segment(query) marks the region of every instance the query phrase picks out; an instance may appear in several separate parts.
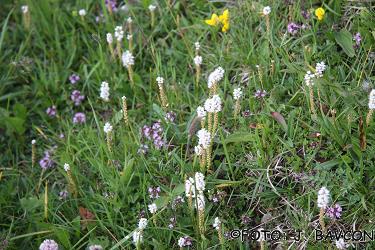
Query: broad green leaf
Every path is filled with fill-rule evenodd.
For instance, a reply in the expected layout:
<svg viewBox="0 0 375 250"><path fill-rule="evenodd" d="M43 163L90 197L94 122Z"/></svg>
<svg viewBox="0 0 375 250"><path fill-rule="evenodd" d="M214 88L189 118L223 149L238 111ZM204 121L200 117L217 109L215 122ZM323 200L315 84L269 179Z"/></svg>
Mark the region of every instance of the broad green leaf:
<svg viewBox="0 0 375 250"><path fill-rule="evenodd" d="M345 29L340 30L342 31L336 32L334 34L336 42L341 46L341 47L344 51L349 57L353 57L355 54L353 46L353 42L351 33Z"/></svg>
<svg viewBox="0 0 375 250"><path fill-rule="evenodd" d="M243 132L239 132L229 135L224 141L225 143L240 142L245 142L253 140L253 135L251 133Z"/></svg>

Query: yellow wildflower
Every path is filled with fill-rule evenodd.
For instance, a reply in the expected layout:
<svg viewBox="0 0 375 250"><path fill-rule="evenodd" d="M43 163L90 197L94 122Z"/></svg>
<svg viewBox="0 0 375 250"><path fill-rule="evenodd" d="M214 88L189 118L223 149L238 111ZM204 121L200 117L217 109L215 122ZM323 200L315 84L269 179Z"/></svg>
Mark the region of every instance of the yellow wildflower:
<svg viewBox="0 0 375 250"><path fill-rule="evenodd" d="M319 21L323 20L325 14L325 10L324 9L320 7L321 8L317 8L315 11L315 15Z"/></svg>
<svg viewBox="0 0 375 250"><path fill-rule="evenodd" d="M224 10L223 14L219 16L219 19L223 26L222 27L222 32L226 32L228 31L230 27L229 20L230 20L229 11L227 8L226 10Z"/></svg>
<svg viewBox="0 0 375 250"><path fill-rule="evenodd" d="M217 26L221 24L222 26L222 32L226 32L229 30L230 26L230 19L229 10L227 9L225 10L224 10L222 14L218 16L216 13L212 14L211 19L205 20L205 23L211 26Z"/></svg>
<svg viewBox="0 0 375 250"><path fill-rule="evenodd" d="M214 13L213 15L212 13L211 19L205 20L205 23L211 26L217 26L219 24L220 20L218 16L216 16L218 15Z"/></svg>

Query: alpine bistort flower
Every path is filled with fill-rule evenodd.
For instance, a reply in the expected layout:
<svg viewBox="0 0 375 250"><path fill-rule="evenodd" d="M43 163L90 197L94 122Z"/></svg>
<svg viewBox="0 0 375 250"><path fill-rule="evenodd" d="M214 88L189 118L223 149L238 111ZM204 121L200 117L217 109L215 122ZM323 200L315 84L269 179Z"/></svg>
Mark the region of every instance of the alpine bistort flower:
<svg viewBox="0 0 375 250"><path fill-rule="evenodd" d="M316 70L315 75L318 79L319 78L323 77L323 74L326 69L327 66L325 65L324 61L321 62L316 64Z"/></svg>
<svg viewBox="0 0 375 250"><path fill-rule="evenodd" d="M125 51L122 55L122 58L123 66L127 68L132 67L130 66L134 65L134 57L130 51L129 50Z"/></svg>
<svg viewBox="0 0 375 250"><path fill-rule="evenodd" d="M21 5L21 10L23 14L26 14L28 11L28 6L27 5L23 5L22 7Z"/></svg>
<svg viewBox="0 0 375 250"><path fill-rule="evenodd" d="M151 4L148 6L149 11L153 12L156 8L156 6Z"/></svg>
<svg viewBox="0 0 375 250"><path fill-rule="evenodd" d="M211 73L210 74L208 78L208 88L210 89L220 81L224 76L224 72L225 72L223 68L222 67L218 67Z"/></svg>
<svg viewBox="0 0 375 250"><path fill-rule="evenodd" d="M88 250L103 250L103 247L100 245L93 245L89 246Z"/></svg>
<svg viewBox="0 0 375 250"><path fill-rule="evenodd" d="M113 37L111 33L107 33L106 35L106 39L108 44L112 44L113 42Z"/></svg>
<svg viewBox="0 0 375 250"><path fill-rule="evenodd" d="M58 245L55 241L50 239L47 239L43 241L39 247L39 250L57 250L59 249Z"/></svg>
<svg viewBox="0 0 375 250"><path fill-rule="evenodd" d="M269 6L265 6L267 7L264 7L262 12L264 16L266 16L270 14L271 12L271 7Z"/></svg>
<svg viewBox="0 0 375 250"><path fill-rule="evenodd" d="M70 169L70 165L66 163L64 165L64 169L67 173Z"/></svg>
<svg viewBox="0 0 375 250"><path fill-rule="evenodd" d="M197 132L198 140L198 145L202 146L205 150L206 149L209 147L211 140L211 136L210 132L208 132L204 127Z"/></svg>
<svg viewBox="0 0 375 250"><path fill-rule="evenodd" d="M151 214L155 214L157 211L157 205L155 203L151 203L153 204L148 205L148 209Z"/></svg>
<svg viewBox="0 0 375 250"><path fill-rule="evenodd" d="M104 132L107 134L112 132L113 128L109 122L106 122L103 128Z"/></svg>
<svg viewBox="0 0 375 250"><path fill-rule="evenodd" d="M204 108L204 107L199 106L197 109L197 116L200 118L205 118L207 114L207 113Z"/></svg>
<svg viewBox="0 0 375 250"><path fill-rule="evenodd" d="M87 14L85 9L80 9L79 12L78 12L81 17L85 16Z"/></svg>
<svg viewBox="0 0 375 250"><path fill-rule="evenodd" d="M242 92L241 88L236 88L235 90L234 88L233 95L234 100L239 100L242 96L243 92Z"/></svg>
<svg viewBox="0 0 375 250"><path fill-rule="evenodd" d="M148 221L146 218L142 218L139 220L138 227L139 230L143 230L147 227Z"/></svg>
<svg viewBox="0 0 375 250"><path fill-rule="evenodd" d="M124 36L124 32L122 26L117 26L115 27L115 31L114 35L118 42L121 42L122 41Z"/></svg>
<svg viewBox="0 0 375 250"><path fill-rule="evenodd" d="M368 105L369 109L374 110L375 108L375 89L372 89L369 95L369 101Z"/></svg>
<svg viewBox="0 0 375 250"><path fill-rule="evenodd" d="M214 220L213 226L216 230L220 230L221 224L221 222L219 218L217 216Z"/></svg>
<svg viewBox="0 0 375 250"><path fill-rule="evenodd" d="M325 187L322 187L318 192L318 196L317 203L319 208L327 209L330 199L330 194L329 190Z"/></svg>
<svg viewBox="0 0 375 250"><path fill-rule="evenodd" d="M101 85L100 92L100 96L104 101L108 102L109 100L109 94L110 96L109 90L110 90L108 82L103 81Z"/></svg>
<svg viewBox="0 0 375 250"><path fill-rule="evenodd" d="M200 66L202 63L202 57L198 55L194 57L194 63L196 66Z"/></svg>
<svg viewBox="0 0 375 250"><path fill-rule="evenodd" d="M196 172L195 175L195 187L198 192L203 192L205 189L205 182L204 178L205 178L203 174L199 172Z"/></svg>
<svg viewBox="0 0 375 250"><path fill-rule="evenodd" d="M142 232L141 232L137 230L133 232L133 242L136 246L141 243L143 242L143 237Z"/></svg>

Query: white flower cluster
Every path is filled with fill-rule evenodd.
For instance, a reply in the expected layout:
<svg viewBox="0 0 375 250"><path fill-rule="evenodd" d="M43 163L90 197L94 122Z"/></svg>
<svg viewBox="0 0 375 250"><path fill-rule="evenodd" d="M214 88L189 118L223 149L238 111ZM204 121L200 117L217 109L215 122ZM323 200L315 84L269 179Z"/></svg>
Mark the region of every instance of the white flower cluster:
<svg viewBox="0 0 375 250"><path fill-rule="evenodd" d="M140 230L135 230L133 233L133 243L137 246L138 244L143 242L143 236L142 232L138 231Z"/></svg>
<svg viewBox="0 0 375 250"><path fill-rule="evenodd" d="M204 104L204 107L207 112L213 113L217 113L221 111L222 109L222 104L221 99L218 95L214 95L213 97L206 100Z"/></svg>
<svg viewBox="0 0 375 250"><path fill-rule="evenodd" d="M271 13L271 7L269 6L267 6L263 8L263 15L267 16L268 15Z"/></svg>
<svg viewBox="0 0 375 250"><path fill-rule="evenodd" d="M21 10L23 14L24 12L24 14L28 12L28 5L25 5L21 6Z"/></svg>
<svg viewBox="0 0 375 250"><path fill-rule="evenodd" d="M369 101L368 105L369 109L375 109L375 89L372 89L369 95Z"/></svg>
<svg viewBox="0 0 375 250"><path fill-rule="evenodd" d="M126 36L127 40L131 40L133 36L131 34L127 34L127 38Z"/></svg>
<svg viewBox="0 0 375 250"><path fill-rule="evenodd" d="M113 37L111 33L107 33L106 35L106 39L108 44L112 44L113 42Z"/></svg>
<svg viewBox="0 0 375 250"><path fill-rule="evenodd" d="M185 193L186 197L190 197L194 198L195 196L195 191L194 180L191 176L190 178L186 179L185 184Z"/></svg>
<svg viewBox="0 0 375 250"><path fill-rule="evenodd" d="M64 169L67 173L70 169L70 165L66 163L64 165Z"/></svg>
<svg viewBox="0 0 375 250"><path fill-rule="evenodd" d="M340 240L335 241L336 248L340 250L344 250L347 249L348 245L347 242L346 244L343 238L338 239Z"/></svg>
<svg viewBox="0 0 375 250"><path fill-rule="evenodd" d="M194 57L194 63L196 66L200 66L202 63L202 57L198 55Z"/></svg>
<svg viewBox="0 0 375 250"><path fill-rule="evenodd" d="M159 75L156 79L156 80L159 85L164 83L164 78L160 76Z"/></svg>
<svg viewBox="0 0 375 250"><path fill-rule="evenodd" d="M319 208L323 208L323 209L327 208L330 200L330 194L329 190L325 187L322 187L318 192L318 197L317 201L318 205Z"/></svg>
<svg viewBox="0 0 375 250"><path fill-rule="evenodd" d="M199 106L197 109L197 116L200 118L205 118L207 113L204 108L205 107Z"/></svg>
<svg viewBox="0 0 375 250"><path fill-rule="evenodd" d="M195 49L198 51L200 48L200 43L199 42L195 42Z"/></svg>
<svg viewBox="0 0 375 250"><path fill-rule="evenodd" d="M224 72L225 72L223 68L222 67L218 67L211 73L210 74L208 78L208 88L210 88L214 85L218 83L224 76Z"/></svg>
<svg viewBox="0 0 375 250"><path fill-rule="evenodd" d="M122 41L124 36L124 32L122 26L117 26L115 27L115 31L114 35L117 40L117 41L121 42Z"/></svg>
<svg viewBox="0 0 375 250"><path fill-rule="evenodd" d="M203 174L199 172L196 172L195 175L195 187L198 192L203 192L205 189L205 182L204 178L205 178Z"/></svg>
<svg viewBox="0 0 375 250"><path fill-rule="evenodd" d="M109 92L110 90L108 82L103 81L100 88L100 96L103 100L108 102L109 100L109 94L110 96Z"/></svg>
<svg viewBox="0 0 375 250"><path fill-rule="evenodd" d="M47 239L43 241L39 247L39 250L58 250L58 245L54 240L50 239Z"/></svg>
<svg viewBox="0 0 375 250"><path fill-rule="evenodd" d="M79 15L82 16L86 16L87 13L85 9L80 9L79 11Z"/></svg>
<svg viewBox="0 0 375 250"><path fill-rule="evenodd" d="M200 210L204 210L205 206L205 198L203 192L199 192L196 198L196 205L199 211Z"/></svg>
<svg viewBox="0 0 375 250"><path fill-rule="evenodd" d="M148 6L149 11L153 12L156 8L156 6L151 4Z"/></svg>
<svg viewBox="0 0 375 250"><path fill-rule="evenodd" d="M143 230L147 227L148 221L146 218L142 218L139 220L138 227L139 230Z"/></svg>
<svg viewBox="0 0 375 250"><path fill-rule="evenodd" d="M204 149L199 145L194 147L194 151L197 156L199 156L203 155Z"/></svg>
<svg viewBox="0 0 375 250"><path fill-rule="evenodd" d="M132 67L130 66L134 65L134 57L130 51L128 50L127 50L122 54L122 58L123 66L127 68Z"/></svg>
<svg viewBox="0 0 375 250"><path fill-rule="evenodd" d="M153 204L148 205L148 209L151 214L153 214L157 212L157 205L155 203L151 203Z"/></svg>
<svg viewBox="0 0 375 250"><path fill-rule="evenodd" d="M324 61L321 62L316 64L316 70L315 75L318 79L319 78L323 77L323 74L326 69L327 66L325 65Z"/></svg>
<svg viewBox="0 0 375 250"><path fill-rule="evenodd" d="M312 72L311 74L311 71L307 71L304 77L305 83L307 86L311 86L314 85L314 84L313 80L315 76Z"/></svg>
<svg viewBox="0 0 375 250"><path fill-rule="evenodd" d="M209 147L211 140L211 135L209 131L207 131L204 127L197 132L198 140L198 145L202 147L203 149L207 149Z"/></svg>
<svg viewBox="0 0 375 250"><path fill-rule="evenodd" d="M221 222L219 218L217 216L214 220L213 226L216 230L220 230L221 224Z"/></svg>
<svg viewBox="0 0 375 250"><path fill-rule="evenodd" d="M109 122L106 122L103 129L106 134L110 133L111 131L112 133L113 128Z"/></svg>
<svg viewBox="0 0 375 250"><path fill-rule="evenodd" d="M307 86L311 86L314 85L314 78L319 78L323 77L323 74L327 67L323 60L322 62L316 64L315 74L314 75L311 71L307 71L304 77L305 82Z"/></svg>
<svg viewBox="0 0 375 250"><path fill-rule="evenodd" d="M34 138L31 142L32 145L35 145L36 144L36 140Z"/></svg>
<svg viewBox="0 0 375 250"><path fill-rule="evenodd" d="M92 245L87 249L90 250L103 250L103 247L100 245Z"/></svg>
<svg viewBox="0 0 375 250"><path fill-rule="evenodd" d="M233 95L234 99L237 100L238 100L242 97L243 93L241 89L242 88L236 88L235 90L234 88Z"/></svg>
<svg viewBox="0 0 375 250"><path fill-rule="evenodd" d="M129 24L133 22L132 18L130 17L127 18L127 23Z"/></svg>

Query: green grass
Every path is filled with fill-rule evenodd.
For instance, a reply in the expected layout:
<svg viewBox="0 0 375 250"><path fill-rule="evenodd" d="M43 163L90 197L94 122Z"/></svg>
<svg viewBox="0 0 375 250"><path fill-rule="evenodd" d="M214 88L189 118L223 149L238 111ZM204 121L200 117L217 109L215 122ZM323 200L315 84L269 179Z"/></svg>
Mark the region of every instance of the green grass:
<svg viewBox="0 0 375 250"><path fill-rule="evenodd" d="M331 240L318 241L313 238L314 230L320 228L316 194L323 185L331 191L332 204L339 203L343 207L342 218L335 220L324 218L329 230L375 230L375 120L361 126L361 119L366 123L369 90L374 88L375 11L371 4L358 1L294 1L289 5L281 1L229 1L214 3L199 0L177 1L171 6L164 0L159 2L155 12L156 26L150 28L149 1L131 1L126 9L112 15L106 10L104 1L67 1L47 0L16 2L5 0L0 11L0 151L0 250L6 240L8 249L37 249L44 239L54 239L61 249L86 249L93 244L100 244L106 249L134 249L132 234L138 225L140 211L144 210L149 220L140 249L178 249L178 238L188 235L193 239L193 249L256 249L261 245L255 241L225 240L225 245L220 245L217 232L212 226L215 216L222 220L223 233L239 228L276 230L281 229L285 232L303 231L301 241L265 241L266 249L288 249L336 249ZM226 71L218 87L218 93L224 105L219 115L219 126L214 139L211 169L205 172L206 187L205 234L199 234L196 212L190 212L183 182L200 170L198 158L194 156L194 147L197 143L194 126L197 108L208 98L207 77L219 65ZM113 33L116 25L125 25L128 15L133 18L135 89L131 88L128 73L118 59L112 61L105 33ZM313 87L317 117L313 118L310 111L309 89L304 82L304 74L322 60L327 64L327 69ZM170 146L158 150L140 135L141 128L160 120L163 128L163 137ZM220 14L225 8L229 8L231 29L225 34L203 22L214 12ZM148 187L161 187L155 226L147 207L152 201L148 193ZM67 199L59 199L59 191L68 190L68 177L62 166L68 162L78 190L77 198L70 191ZM203 58L202 73L199 84L195 84L194 44L197 40L201 45L200 53ZM250 110L251 116L234 116L233 88L242 87L241 111ZM57 145L53 155L54 167L43 171L38 163L45 151ZM156 78L159 74L165 78L164 86L169 105L168 109L162 109ZM106 121L114 126L112 152L108 149L103 127ZM106 103L99 98L101 81L108 81L110 88L110 101ZM289 20L309 27L292 36L286 31ZM30 30L24 27L20 7L28 3L31 20ZM75 107L69 96L75 88L86 96L81 105ZM266 5L271 5L270 30L268 34L265 18L259 14ZM122 96L127 96L129 127L122 120ZM75 112L85 112L87 120L84 125L73 124L72 119ZM327 11L324 20L318 23L312 11L321 5ZM373 249L375 242L351 242L352 248ZM93 213L93 220L87 223L80 215L80 207ZM359 31L362 37L361 45L353 50L352 36ZM31 139L36 139L36 164L32 167ZM173 210L171 203L180 194L186 202ZM46 109L53 105L57 107L57 118L47 117ZM174 124L165 120L166 111L174 111L177 116ZM254 92L261 89L268 93L261 101L254 97ZM75 85L70 84L69 77L74 72L82 79ZM150 146L146 156L137 152L143 142ZM87 14L83 20L72 12L85 7ZM45 183L48 187L48 211L45 219ZM171 216L177 218L174 229L168 228ZM218 203L211 201L218 191L223 196ZM311 12L307 21L301 14L301 8ZM94 22L101 11L106 22ZM251 219L246 225L241 218L245 215ZM121 49L129 48L125 38Z"/></svg>

